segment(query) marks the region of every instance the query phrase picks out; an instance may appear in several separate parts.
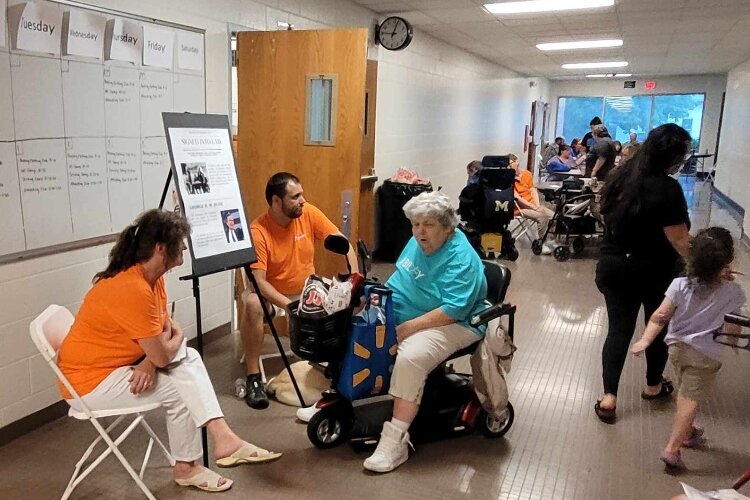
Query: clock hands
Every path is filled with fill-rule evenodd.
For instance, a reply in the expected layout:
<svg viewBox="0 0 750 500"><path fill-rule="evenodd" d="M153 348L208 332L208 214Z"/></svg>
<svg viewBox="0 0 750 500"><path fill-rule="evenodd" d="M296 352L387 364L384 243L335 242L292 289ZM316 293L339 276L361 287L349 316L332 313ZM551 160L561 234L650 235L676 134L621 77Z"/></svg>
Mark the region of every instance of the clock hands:
<svg viewBox="0 0 750 500"><path fill-rule="evenodd" d="M411 41L412 35L411 26L403 19L396 17L389 17L379 27L377 34L382 40L383 47L389 50L400 50L407 46Z"/></svg>

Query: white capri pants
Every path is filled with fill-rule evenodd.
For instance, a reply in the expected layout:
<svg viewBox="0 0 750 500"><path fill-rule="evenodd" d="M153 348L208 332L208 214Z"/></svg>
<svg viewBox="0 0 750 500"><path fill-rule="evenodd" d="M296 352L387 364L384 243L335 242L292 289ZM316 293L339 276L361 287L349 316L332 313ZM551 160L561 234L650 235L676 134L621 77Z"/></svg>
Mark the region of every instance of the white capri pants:
<svg viewBox="0 0 750 500"><path fill-rule="evenodd" d="M187 347L187 356L178 363L165 369L157 369L155 382L151 389L135 396L130 391L130 381L133 367L127 366L116 369L91 392L81 397L91 410L104 410L114 408L124 408L157 402L166 408L166 422L171 452L175 460L188 462L200 459L202 455L202 447L200 430L209 420L224 417L202 359L195 349ZM66 400L75 410L82 411L76 400Z"/></svg>
<svg viewBox="0 0 750 500"><path fill-rule="evenodd" d="M429 373L442 363L452 354L470 345L480 339L479 335L473 331L456 323L433 328L415 333L399 344L398 351L391 379L389 392L392 396L419 404L421 400L426 379Z"/></svg>

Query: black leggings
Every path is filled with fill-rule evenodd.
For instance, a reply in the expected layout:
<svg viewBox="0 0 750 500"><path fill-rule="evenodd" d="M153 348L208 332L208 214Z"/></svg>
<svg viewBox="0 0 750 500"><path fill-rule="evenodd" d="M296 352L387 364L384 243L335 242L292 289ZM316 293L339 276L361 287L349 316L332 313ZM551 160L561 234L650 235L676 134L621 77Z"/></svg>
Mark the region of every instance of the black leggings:
<svg viewBox="0 0 750 500"><path fill-rule="evenodd" d="M602 375L605 394L617 395L618 387L624 364L629 352L629 346L635 331L639 310L643 305L646 324L663 300L665 292L675 275L671 265L666 269L622 255L601 254L596 271L596 285L605 298L608 317L608 331L602 352ZM647 385L654 386L659 385L668 357L667 347L664 341L666 326L646 350L647 371L646 376Z"/></svg>

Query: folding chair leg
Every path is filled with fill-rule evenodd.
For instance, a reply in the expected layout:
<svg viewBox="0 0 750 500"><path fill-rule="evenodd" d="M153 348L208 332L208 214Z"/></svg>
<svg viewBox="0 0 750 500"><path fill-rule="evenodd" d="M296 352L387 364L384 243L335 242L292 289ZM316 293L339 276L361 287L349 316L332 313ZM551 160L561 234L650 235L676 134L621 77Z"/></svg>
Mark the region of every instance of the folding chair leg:
<svg viewBox="0 0 750 500"><path fill-rule="evenodd" d="M107 449L82 472L75 480L70 491L66 490L63 500L68 499L74 488L98 466L110 453L114 454L142 491L149 500L156 500L149 490L121 452L118 447L129 435L136 426L140 424L143 419L143 415L139 414L114 442L106 431L96 419L91 419L91 422L107 445Z"/></svg>
<svg viewBox="0 0 750 500"><path fill-rule="evenodd" d="M86 462L96 446L102 439L101 435L94 440L84 453L77 463L65 491L62 499L67 499L74 489L80 482L80 480L76 481L79 476L80 470L84 463ZM125 417L123 414L113 421L105 430L107 434L119 425Z"/></svg>
<svg viewBox="0 0 750 500"><path fill-rule="evenodd" d="M174 466L176 462L175 461L170 452L165 446L144 418L141 422L141 424L145 429L150 436L153 441L155 441L169 462L170 466Z"/></svg>
<svg viewBox="0 0 750 500"><path fill-rule="evenodd" d="M86 477L111 453L115 451L117 447L132 431L143 417L139 414L118 437L113 443L111 439L107 433L100 436L106 442L108 446L80 475L75 482L76 487ZM92 425L95 421L99 426L95 426L99 431L100 425L95 419L91 419Z"/></svg>
<svg viewBox="0 0 750 500"><path fill-rule="evenodd" d="M265 372L263 360L264 361L265 359L278 358L282 357L280 353L271 353L269 354L264 354L259 357L259 365L261 377L263 382L267 384L267 378ZM294 353L290 351L285 351L285 353L288 357L290 356L294 356Z"/></svg>
<svg viewBox="0 0 750 500"><path fill-rule="evenodd" d="M145 454L142 463L139 473L139 477L143 480L144 473L150 456L153 445L153 439L149 439Z"/></svg>

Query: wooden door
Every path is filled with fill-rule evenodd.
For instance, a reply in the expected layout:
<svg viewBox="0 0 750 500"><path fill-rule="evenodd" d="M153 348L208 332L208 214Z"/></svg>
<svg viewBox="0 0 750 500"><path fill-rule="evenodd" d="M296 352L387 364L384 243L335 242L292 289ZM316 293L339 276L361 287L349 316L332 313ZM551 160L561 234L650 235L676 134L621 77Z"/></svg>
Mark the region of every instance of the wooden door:
<svg viewBox="0 0 750 500"><path fill-rule="evenodd" d="M377 73L378 63L374 60L368 60L366 74L363 135L362 157L360 166L359 223L359 238L363 240L371 252L374 245L374 226L375 222L374 209L374 189L377 179L374 166L376 101L377 89Z"/></svg>
<svg viewBox="0 0 750 500"><path fill-rule="evenodd" d="M356 242L359 232L360 169L362 153L367 41L367 29L340 30L249 32L238 33L239 149L239 181L243 194L248 218L252 220L268 208L263 192L268 178L277 171L289 171L299 177L307 200L319 208L343 231L347 212L350 225L349 239ZM337 75L335 143L331 146L305 145L305 127L307 84L308 75ZM343 267L344 258L324 251L321 246L316 252L316 271L329 277ZM347 197L351 200L347 208L342 200Z"/></svg>

